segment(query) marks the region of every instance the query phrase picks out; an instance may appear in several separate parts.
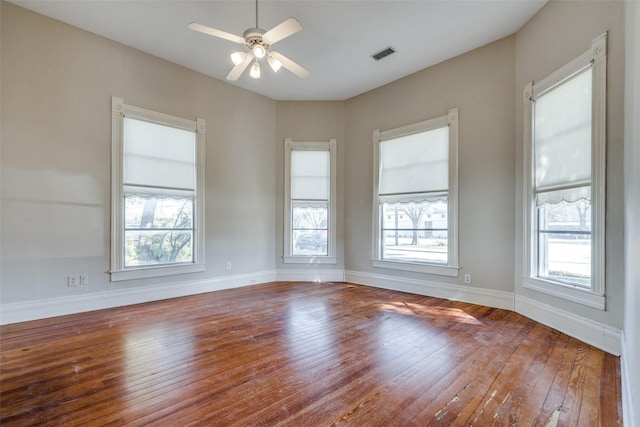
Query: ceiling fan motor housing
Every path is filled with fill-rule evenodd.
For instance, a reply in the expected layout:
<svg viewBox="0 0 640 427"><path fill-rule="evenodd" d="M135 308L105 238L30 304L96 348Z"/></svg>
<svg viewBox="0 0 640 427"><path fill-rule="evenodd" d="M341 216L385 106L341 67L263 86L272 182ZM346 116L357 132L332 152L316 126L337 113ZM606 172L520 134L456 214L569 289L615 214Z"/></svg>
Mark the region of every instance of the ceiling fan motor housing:
<svg viewBox="0 0 640 427"><path fill-rule="evenodd" d="M266 49L270 46L263 41L263 35L265 32L265 30L258 28L251 28L244 31L243 36L245 40L245 44L249 49L253 49L254 46L258 45L262 45Z"/></svg>

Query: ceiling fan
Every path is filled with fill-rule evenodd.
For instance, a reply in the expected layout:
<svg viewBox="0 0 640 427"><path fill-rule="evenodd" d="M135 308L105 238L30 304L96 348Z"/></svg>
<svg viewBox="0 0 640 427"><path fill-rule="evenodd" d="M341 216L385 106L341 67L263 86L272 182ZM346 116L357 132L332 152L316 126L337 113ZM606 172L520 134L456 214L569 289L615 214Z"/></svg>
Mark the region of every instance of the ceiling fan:
<svg viewBox="0 0 640 427"><path fill-rule="evenodd" d="M231 59L234 66L226 78L232 81L237 80L253 60L253 64L250 71L250 76L256 79L260 77L260 65L258 60L266 57L268 63L275 73L282 67L303 79L309 76L310 72L278 52L268 49L277 42L301 30L302 26L299 21L291 17L266 32L258 26L258 1L256 0L256 27L245 30L242 37L197 23L193 22L188 25L189 29L244 45L248 48L248 52L242 51L231 53Z"/></svg>

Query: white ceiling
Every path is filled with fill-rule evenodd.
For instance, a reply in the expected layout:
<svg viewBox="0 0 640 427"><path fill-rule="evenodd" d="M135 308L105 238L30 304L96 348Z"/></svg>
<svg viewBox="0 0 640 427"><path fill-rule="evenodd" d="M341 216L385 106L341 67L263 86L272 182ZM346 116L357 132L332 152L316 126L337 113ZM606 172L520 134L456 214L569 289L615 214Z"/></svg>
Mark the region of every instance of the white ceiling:
<svg viewBox="0 0 640 427"><path fill-rule="evenodd" d="M303 80L283 69L276 74L264 63L262 77L259 81L249 77L248 70L233 84L276 100L344 100L514 33L545 5L548 0L418 0L411 1L359 0L259 0L259 26L267 31L292 15L301 22L303 30L277 43L276 49L311 72L311 76ZM229 58L230 53L243 49L240 45L189 30L186 26L193 21L241 36L244 30L255 26L255 2L251 0L198 0L10 0L15 4L219 79L223 81L233 65ZM380 61L372 60L371 55L390 46L398 51Z"/></svg>

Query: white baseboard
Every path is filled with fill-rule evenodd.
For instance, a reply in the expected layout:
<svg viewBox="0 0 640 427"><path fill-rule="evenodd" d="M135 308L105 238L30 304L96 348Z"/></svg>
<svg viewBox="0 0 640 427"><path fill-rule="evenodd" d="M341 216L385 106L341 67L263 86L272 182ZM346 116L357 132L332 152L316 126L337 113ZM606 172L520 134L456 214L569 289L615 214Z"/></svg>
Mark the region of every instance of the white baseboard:
<svg viewBox="0 0 640 427"><path fill-rule="evenodd" d="M179 297L270 282L274 281L277 273L273 272L261 272L196 281L164 285L95 293L76 296L54 298L5 304L0 306L0 324L8 324L103 309Z"/></svg>
<svg viewBox="0 0 640 427"><path fill-rule="evenodd" d="M63 297L4 304L0 306L0 324L7 324L103 309L209 292L275 281L309 281L340 282L345 281L395 290L461 301L513 310L513 293L479 289L453 285L448 285L425 281L351 271L314 269L291 269L224 277L199 281L97 293L68 297Z"/></svg>
<svg viewBox="0 0 640 427"><path fill-rule="evenodd" d="M435 282L391 276L346 270L345 273L345 281L353 283L417 294L465 302L510 310L514 310L514 304L513 293L509 292L483 289L457 285L453 284L444 284Z"/></svg>
<svg viewBox="0 0 640 427"><path fill-rule="evenodd" d="M624 427L636 427L634 423L636 418L633 405L633 397L631 385L631 373L629 369L629 364L630 360L627 352L628 348L626 342L625 335L623 330L621 335L622 339L622 352L620 360L621 368L621 381L622 401L623 423Z"/></svg>
<svg viewBox="0 0 640 427"><path fill-rule="evenodd" d="M353 271L333 270L279 270L224 277L192 282L130 289L67 297L4 304L0 306L0 324L7 324L135 304L275 281L344 281L388 289L460 301L515 311L612 354L620 356L622 348L621 330L569 313L522 296L515 296L509 292L481 289L455 285Z"/></svg>
<svg viewBox="0 0 640 427"><path fill-rule="evenodd" d="M281 281L293 281L316 282L343 282L345 279L344 271L342 270L303 269L282 269L277 271L276 276L276 280Z"/></svg>
<svg viewBox="0 0 640 427"><path fill-rule="evenodd" d="M520 295L516 295L515 300L515 311L538 322L551 327L602 350L617 356L621 355L621 330L581 316L541 303L537 301Z"/></svg>

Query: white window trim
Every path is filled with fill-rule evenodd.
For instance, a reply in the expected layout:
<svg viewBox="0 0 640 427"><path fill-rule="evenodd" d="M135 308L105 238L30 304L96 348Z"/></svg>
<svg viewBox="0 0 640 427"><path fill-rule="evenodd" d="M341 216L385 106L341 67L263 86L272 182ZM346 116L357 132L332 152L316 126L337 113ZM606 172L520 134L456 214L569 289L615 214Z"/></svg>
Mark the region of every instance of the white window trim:
<svg viewBox="0 0 640 427"><path fill-rule="evenodd" d="M373 137L373 251L372 263L373 267L454 277L458 277L459 273L458 242L458 109L454 108L449 110L447 115L397 128L384 131L374 130ZM381 259L380 234L381 221L379 203L379 159L380 143L386 140L443 127L449 125L449 164L448 177L449 181L448 198L448 265L429 263L406 262L391 260L385 260Z"/></svg>
<svg viewBox="0 0 640 427"><path fill-rule="evenodd" d="M283 262L294 264L337 264L336 249L336 238L337 234L336 230L337 210L336 202L337 190L337 139L330 139L326 142L308 142L294 141L290 138L285 138L284 143L285 162L284 181L284 229ZM330 186L328 220L328 256L292 256L291 237L292 220L291 216L291 150L329 151L330 155Z"/></svg>
<svg viewBox="0 0 640 427"><path fill-rule="evenodd" d="M198 272L204 271L204 198L205 176L204 172L205 146L205 123L204 119L189 120L124 104L123 98L112 97L112 174L111 251L111 281L120 281ZM124 220L123 167L123 120L125 115L130 117L193 131L197 133L197 142L196 193L194 213L194 262L181 264L169 264L154 266L124 268Z"/></svg>
<svg viewBox="0 0 640 427"><path fill-rule="evenodd" d="M526 85L523 92L524 110L524 136L523 219L524 223L523 250L523 270L522 285L527 288L602 310L605 309L605 196L606 162L606 80L607 32L592 40L592 48L537 83L531 82ZM592 265L591 288L587 289L572 285L536 277L537 260L534 205L533 200L534 165L533 150L533 100L562 82L584 70L592 66L593 98L592 107L592 176L591 180L592 202Z"/></svg>

